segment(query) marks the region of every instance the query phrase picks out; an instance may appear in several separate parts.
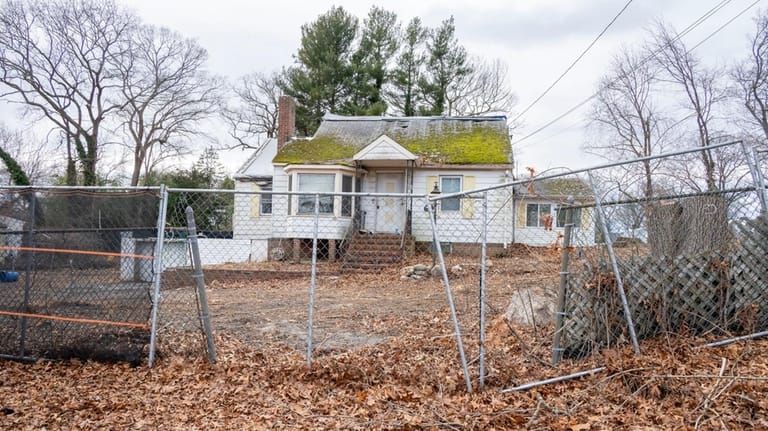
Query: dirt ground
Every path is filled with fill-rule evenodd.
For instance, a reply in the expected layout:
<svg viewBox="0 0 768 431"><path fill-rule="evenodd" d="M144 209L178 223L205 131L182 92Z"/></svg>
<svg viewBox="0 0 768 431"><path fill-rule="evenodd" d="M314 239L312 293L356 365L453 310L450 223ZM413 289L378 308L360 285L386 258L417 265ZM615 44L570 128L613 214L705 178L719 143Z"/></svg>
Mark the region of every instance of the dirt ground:
<svg viewBox="0 0 768 431"><path fill-rule="evenodd" d="M322 264L316 279L313 336L317 353L347 349L362 345L382 342L395 337L407 335L422 326L450 334L453 328L440 318L436 322L424 316L443 315L449 311L448 297L440 274L420 280L401 279L401 268L419 263L431 266L431 257L422 255L400 265L370 273L339 273L337 264ZM224 333L252 345L268 342L281 342L304 351L308 329L310 278L229 282L220 278L210 284L209 300L213 325L217 332ZM533 255L519 252L512 256L490 259L493 266L487 271L487 288L488 322L505 311L511 297L518 288L531 287L543 291L556 292L558 280L557 269L559 255L555 252ZM467 330L477 330L480 274L478 268L479 258L449 257L447 263L456 311ZM282 264L288 270L296 271L296 265ZM268 267L280 271L279 265L272 263Z"/></svg>
<svg viewBox="0 0 768 431"><path fill-rule="evenodd" d="M306 363L309 277L253 281L217 279L210 282L208 292L217 351L217 363L206 362L200 334L188 327L189 311L180 291L164 303L166 326L160 343L161 353L154 367L81 361L23 363L0 363L0 428L5 429L221 430L238 429L366 429L431 430L539 429L543 430L768 429L768 361L766 340L752 340L715 348L700 347L711 339L678 334L642 342L642 355L635 355L630 346L609 349L579 360L566 360L556 367L550 365L552 327L545 323L522 327L499 319L509 301L523 286L543 290L557 287L558 255L552 250L519 250L507 257L491 257L494 263L488 275L488 334L485 359L485 387L479 387L478 276L473 259L451 258L451 284L467 358L471 393L462 368L445 290L441 279L401 280L400 266L380 272L337 275L333 265L325 264L316 282L312 365ZM520 385L591 369L601 370L581 378L519 391L508 390ZM267 269L301 270L302 265L272 264ZM407 263L430 263L428 255Z"/></svg>

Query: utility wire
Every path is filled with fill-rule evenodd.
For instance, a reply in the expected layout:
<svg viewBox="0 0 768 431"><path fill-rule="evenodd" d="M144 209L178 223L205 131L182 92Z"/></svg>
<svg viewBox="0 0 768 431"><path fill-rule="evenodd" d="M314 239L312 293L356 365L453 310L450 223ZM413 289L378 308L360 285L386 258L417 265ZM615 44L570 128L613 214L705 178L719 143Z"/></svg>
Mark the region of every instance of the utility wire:
<svg viewBox="0 0 768 431"><path fill-rule="evenodd" d="M691 48L689 52L694 50L703 44L737 19L762 0L755 0L754 2L741 11L736 15L719 27L705 38Z"/></svg>
<svg viewBox="0 0 768 431"><path fill-rule="evenodd" d="M640 66L651 60L665 48L689 33L716 13L733 0L723 0L696 20L674 38L667 44L653 52L639 62ZM530 133L524 136L514 143L518 145L523 142L543 131L580 108L589 102L600 94L603 90L599 90L594 93L560 115L556 117ZM760 2L762 0L755 0L727 22L712 32L701 41L685 52L689 53L711 38L736 19ZM614 83L624 76L620 76L609 82Z"/></svg>
<svg viewBox="0 0 768 431"><path fill-rule="evenodd" d="M512 120L513 123L526 113L544 97L560 82L565 75L569 73L572 69L587 53L595 44L607 31L624 12L633 1L634 0L628 0L626 4L622 8L602 30L595 38L564 71L549 87Z"/></svg>

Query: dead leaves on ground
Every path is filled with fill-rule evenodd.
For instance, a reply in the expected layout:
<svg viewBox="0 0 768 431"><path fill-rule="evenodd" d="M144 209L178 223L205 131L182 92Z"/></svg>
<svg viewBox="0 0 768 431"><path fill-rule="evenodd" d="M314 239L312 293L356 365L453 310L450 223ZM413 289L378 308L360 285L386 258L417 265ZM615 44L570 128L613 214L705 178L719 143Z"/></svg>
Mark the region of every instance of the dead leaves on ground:
<svg viewBox="0 0 768 431"><path fill-rule="evenodd" d="M3 394L0 427L7 429L466 429L512 429L519 428L565 430L630 429L737 429L768 427L767 377L766 340L701 350L698 342L687 338L658 339L643 343L643 355L635 356L629 348L612 350L580 362L566 361L559 369L551 369L514 354L497 355L489 351L493 369L503 369L510 382L491 377L488 388L468 395L453 346L418 337L399 337L389 342L331 355L320 356L308 367L300 353L277 344L254 349L232 338L218 337L219 363L210 365L200 358L164 357L152 368L78 361L25 363L3 362L0 377ZM609 370L583 379L539 387L526 392L499 394L501 388L578 371L602 363Z"/></svg>

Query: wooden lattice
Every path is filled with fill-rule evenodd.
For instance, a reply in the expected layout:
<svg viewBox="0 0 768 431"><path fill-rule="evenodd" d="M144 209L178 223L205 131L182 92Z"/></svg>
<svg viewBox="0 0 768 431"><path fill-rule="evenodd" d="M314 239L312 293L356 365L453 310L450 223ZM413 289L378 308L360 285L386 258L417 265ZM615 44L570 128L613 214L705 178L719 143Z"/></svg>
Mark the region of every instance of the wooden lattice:
<svg viewBox="0 0 768 431"><path fill-rule="evenodd" d="M768 325L768 226L762 218L733 224L733 239L721 249L679 255L671 259L652 255L623 257L619 259L619 268L637 334L640 338L653 336L668 332L676 332L737 334L764 330ZM628 340L628 329L613 271L591 267L584 271L572 274L569 281L564 340L566 355L578 356Z"/></svg>

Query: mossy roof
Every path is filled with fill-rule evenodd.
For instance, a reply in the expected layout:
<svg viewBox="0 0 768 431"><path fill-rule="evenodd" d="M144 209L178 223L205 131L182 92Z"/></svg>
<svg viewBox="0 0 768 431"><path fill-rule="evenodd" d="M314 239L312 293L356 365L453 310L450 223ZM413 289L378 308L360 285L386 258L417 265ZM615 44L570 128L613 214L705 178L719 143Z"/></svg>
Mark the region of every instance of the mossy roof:
<svg viewBox="0 0 768 431"><path fill-rule="evenodd" d="M588 184L583 180L579 178L552 178L533 182L533 191L535 195L542 196L572 196L576 197L585 196L591 196L592 192ZM530 193L530 188L526 186L526 193Z"/></svg>
<svg viewBox="0 0 768 431"><path fill-rule="evenodd" d="M274 163L309 164L353 164L353 156L382 135L386 135L417 156L423 164L452 164L456 165L511 164L511 146L505 116L459 117L347 117L335 115L326 115L316 133L311 139L296 139L286 144L273 159Z"/></svg>

